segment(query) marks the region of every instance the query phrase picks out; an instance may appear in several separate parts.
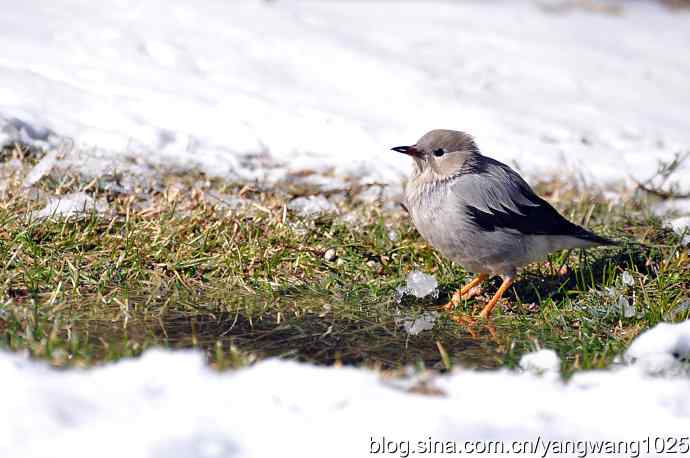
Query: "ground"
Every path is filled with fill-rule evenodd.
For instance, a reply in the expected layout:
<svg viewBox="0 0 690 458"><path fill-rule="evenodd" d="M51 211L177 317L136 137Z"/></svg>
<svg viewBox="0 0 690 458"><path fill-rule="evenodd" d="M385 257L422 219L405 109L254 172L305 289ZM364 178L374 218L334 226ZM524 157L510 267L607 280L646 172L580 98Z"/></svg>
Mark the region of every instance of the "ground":
<svg viewBox="0 0 690 458"><path fill-rule="evenodd" d="M352 181L342 188L324 190L309 170L294 174L290 179L267 187L206 178L202 173L159 170L142 178L118 176L85 177L74 170L54 167L27 190L26 178L46 154L39 149L13 144L2 151L2 168L6 181L0 205L1 316L4 345L13 350L25 350L58 366L88 366L139 354L149 347L202 348L215 368L239 367L273 355L324 365L343 364L398 371L410 365L444 372L455 365L480 368L515 367L522 354L544 347L558 351L566 377L579 369L605 367L626 348L635 336L663 320L680 321L687 318L688 253L680 237L653 214L655 198L642 190L607 199L601 190L580 189L566 181L541 182L535 187L567 217L621 243L618 247L556 253L547 260L527 267L490 324L458 325L441 309L451 293L470 278L466 271L439 255L418 236L403 208L396 204L396 186L364 185ZM441 285L439 294L423 298L395 293L412 269L433 275ZM413 335L406 332L404 324L430 311L442 312L432 329ZM77 214L60 215L48 201L75 199L75 195L87 196ZM475 314L500 283L495 278L477 299L462 304L457 313ZM314 211L298 204L311 195Z"/></svg>

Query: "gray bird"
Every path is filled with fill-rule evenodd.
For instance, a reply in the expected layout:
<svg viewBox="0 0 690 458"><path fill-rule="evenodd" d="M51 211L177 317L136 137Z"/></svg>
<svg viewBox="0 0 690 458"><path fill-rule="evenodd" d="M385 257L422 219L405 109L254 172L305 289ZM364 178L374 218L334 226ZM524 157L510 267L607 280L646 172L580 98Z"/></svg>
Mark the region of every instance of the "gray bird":
<svg viewBox="0 0 690 458"><path fill-rule="evenodd" d="M551 252L562 249L584 248L602 245L612 245L617 243L599 236L565 219L547 202L538 196L518 173L505 164L481 154L472 137L466 133L450 130L433 130L424 135L415 145L391 148L395 151L409 155L414 159L414 169L405 189L406 206L414 224L422 237L441 253L478 276L454 294L447 307L451 309L476 286L492 276L500 275L503 281L497 292L480 313L481 317L488 318L496 304L513 282L519 267L544 258Z"/></svg>

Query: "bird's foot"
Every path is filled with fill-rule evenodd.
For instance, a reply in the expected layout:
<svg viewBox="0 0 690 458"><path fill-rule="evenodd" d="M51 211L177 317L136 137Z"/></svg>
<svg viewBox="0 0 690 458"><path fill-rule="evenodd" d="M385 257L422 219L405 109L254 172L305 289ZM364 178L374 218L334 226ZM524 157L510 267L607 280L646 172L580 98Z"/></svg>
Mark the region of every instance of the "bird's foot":
<svg viewBox="0 0 690 458"><path fill-rule="evenodd" d="M504 310L510 307L510 302L506 299L502 299L493 303L490 301L486 303L478 315L478 318L487 321L492 321L491 311L498 305Z"/></svg>
<svg viewBox="0 0 690 458"><path fill-rule="evenodd" d="M488 274L479 274L479 275L462 288L456 291L449 302L443 306L446 311L451 311L463 300L467 300L481 293L482 291L481 284L488 278Z"/></svg>
<svg viewBox="0 0 690 458"><path fill-rule="evenodd" d="M454 294L449 302L443 305L443 309L449 312L453 311L456 306L460 303L461 298L458 293L458 292L454 293Z"/></svg>
<svg viewBox="0 0 690 458"><path fill-rule="evenodd" d="M507 289L512 285L514 280L512 276L505 276L499 289L489 302L485 306L480 313L480 317L484 319L488 319L490 317L491 313Z"/></svg>
<svg viewBox="0 0 690 458"><path fill-rule="evenodd" d="M461 299L466 300L468 300L472 298L481 294L482 294L483 290L482 286L480 285L476 285L478 286L473 287L463 294L461 295Z"/></svg>

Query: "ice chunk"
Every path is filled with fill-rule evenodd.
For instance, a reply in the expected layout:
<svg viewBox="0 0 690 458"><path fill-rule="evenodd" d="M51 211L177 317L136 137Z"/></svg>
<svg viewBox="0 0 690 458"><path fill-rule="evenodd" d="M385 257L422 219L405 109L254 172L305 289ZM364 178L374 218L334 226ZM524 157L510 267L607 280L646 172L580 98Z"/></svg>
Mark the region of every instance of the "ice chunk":
<svg viewBox="0 0 690 458"><path fill-rule="evenodd" d="M394 242L398 240L399 237L397 231L396 231L392 229L388 231L387 235L389 239L389 240L394 241Z"/></svg>
<svg viewBox="0 0 690 458"><path fill-rule="evenodd" d="M23 183L23 187L31 187L36 183L44 176L49 173L55 164L57 159L58 150L53 150L46 154L32 169L27 175Z"/></svg>
<svg viewBox="0 0 690 458"><path fill-rule="evenodd" d="M645 372L654 375L671 375L688 372L690 360L690 319L679 324L660 323L653 328L645 332L635 339L624 355L624 361L638 367Z"/></svg>
<svg viewBox="0 0 690 458"><path fill-rule="evenodd" d="M431 295L436 298L438 294L438 283L434 276L415 270L409 273L406 278L406 286L397 288L397 294L400 300L405 294L411 294L418 298L422 298Z"/></svg>
<svg viewBox="0 0 690 458"><path fill-rule="evenodd" d="M433 311L428 311L430 312L425 312L419 317L415 319L409 318L405 318L403 321L403 326L406 332L412 335L417 335L423 331L432 329L440 313Z"/></svg>
<svg viewBox="0 0 690 458"><path fill-rule="evenodd" d="M673 231L680 235L687 234L690 230L690 216L684 216L675 218L668 221L668 225L671 227Z"/></svg>
<svg viewBox="0 0 690 458"><path fill-rule="evenodd" d="M365 203L373 203L381 199L383 188L380 186L372 186L361 192L355 196L356 199Z"/></svg>
<svg viewBox="0 0 690 458"><path fill-rule="evenodd" d="M620 295L617 304L619 309L621 310L625 318L629 318L635 316L636 312L634 304L631 304L627 297Z"/></svg>
<svg viewBox="0 0 690 458"><path fill-rule="evenodd" d="M250 199L245 198L233 195L223 194L217 193L212 191L207 193L214 203L217 209L222 210L236 211L244 209L250 206L252 202Z"/></svg>
<svg viewBox="0 0 690 458"><path fill-rule="evenodd" d="M628 270L624 271L621 278L624 285L631 286L634 284L634 280L632 276Z"/></svg>
<svg viewBox="0 0 690 458"><path fill-rule="evenodd" d="M90 196L82 191L73 193L51 198L45 208L36 213L35 217L41 219L56 216L70 217L75 215L84 214L94 210L101 214L105 209L105 205L101 202L97 202Z"/></svg>
<svg viewBox="0 0 690 458"><path fill-rule="evenodd" d="M333 212L337 209L334 204L330 202L327 198L321 195L315 196L299 197L294 199L288 203L288 209L296 212L300 215L306 217L313 217L325 213Z"/></svg>
<svg viewBox="0 0 690 458"><path fill-rule="evenodd" d="M546 374L559 375L560 371L560 359L554 351L549 349L542 349L535 352L529 353L522 356L519 362L519 366L525 371L540 375Z"/></svg>

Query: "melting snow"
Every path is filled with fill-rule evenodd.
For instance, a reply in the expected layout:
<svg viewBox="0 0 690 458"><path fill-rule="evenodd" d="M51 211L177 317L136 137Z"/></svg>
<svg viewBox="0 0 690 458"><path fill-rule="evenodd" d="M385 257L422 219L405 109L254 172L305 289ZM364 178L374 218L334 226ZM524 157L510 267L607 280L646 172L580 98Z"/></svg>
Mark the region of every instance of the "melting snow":
<svg viewBox="0 0 690 458"><path fill-rule="evenodd" d="M679 372L689 373L690 365L690 320L677 324L662 323L640 335L632 344L625 354L624 359L627 363L632 363L646 372L652 374L666 374Z"/></svg>
<svg viewBox="0 0 690 458"><path fill-rule="evenodd" d="M288 209L295 211L302 216L307 217L314 217L326 213L335 212L336 208L334 204L330 202L327 198L322 195L315 196L299 197L291 201L287 204Z"/></svg>
<svg viewBox="0 0 690 458"><path fill-rule="evenodd" d="M394 242L398 240L399 237L398 232L392 229L388 231L387 235L389 239L390 240Z"/></svg>
<svg viewBox="0 0 690 458"><path fill-rule="evenodd" d="M630 300L626 296L620 295L618 298L617 306L622 313L625 318L630 318L635 316L636 312L635 305L630 303Z"/></svg>
<svg viewBox="0 0 690 458"><path fill-rule="evenodd" d="M99 213L104 211L107 206L103 203L95 200L90 196L83 192L76 192L56 197L52 197L43 209L34 214L34 217L41 219L57 216L69 217L74 216L85 215L94 210Z"/></svg>
<svg viewBox="0 0 690 458"><path fill-rule="evenodd" d="M626 270L627 271L624 271L621 277L621 279L624 285L629 286L630 286L634 285L634 280L630 272Z"/></svg>
<svg viewBox="0 0 690 458"><path fill-rule="evenodd" d="M56 162L58 153L57 150L52 150L45 155L29 172L25 178L23 184L25 188L31 187L51 171Z"/></svg>
<svg viewBox="0 0 690 458"><path fill-rule="evenodd" d="M431 295L435 297L438 295L438 283L434 276L415 270L407 274L406 281L406 286L396 288L398 298L401 298L407 294L413 295L418 298L422 298Z"/></svg>
<svg viewBox="0 0 690 458"><path fill-rule="evenodd" d="M541 349L541 350L531 353L523 355L520 360L519 363L520 368L536 375L548 374L557 376L560 375L560 359L554 351L549 349Z"/></svg>
<svg viewBox="0 0 690 458"><path fill-rule="evenodd" d="M690 216L681 216L667 221L667 224L679 235L687 236L690 232Z"/></svg>

